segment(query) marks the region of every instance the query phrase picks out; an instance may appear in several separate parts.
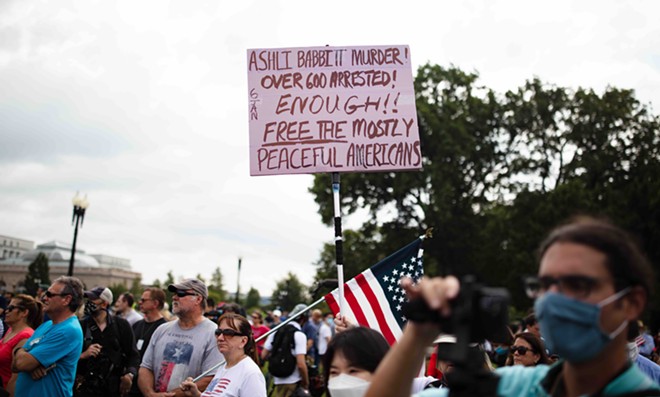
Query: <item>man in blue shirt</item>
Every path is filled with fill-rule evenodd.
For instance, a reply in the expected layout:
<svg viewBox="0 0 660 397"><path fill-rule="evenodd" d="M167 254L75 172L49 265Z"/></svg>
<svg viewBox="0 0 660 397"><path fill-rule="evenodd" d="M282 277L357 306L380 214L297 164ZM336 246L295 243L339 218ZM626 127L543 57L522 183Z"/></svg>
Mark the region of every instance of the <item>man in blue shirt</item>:
<svg viewBox="0 0 660 397"><path fill-rule="evenodd" d="M15 388L15 396L47 396L68 397L72 396L77 364L82 350L83 338L81 327L75 313L83 299L83 285L77 278L62 276L55 280L43 295L44 311L52 319L39 326L23 346L15 349L12 370L19 373Z"/></svg>

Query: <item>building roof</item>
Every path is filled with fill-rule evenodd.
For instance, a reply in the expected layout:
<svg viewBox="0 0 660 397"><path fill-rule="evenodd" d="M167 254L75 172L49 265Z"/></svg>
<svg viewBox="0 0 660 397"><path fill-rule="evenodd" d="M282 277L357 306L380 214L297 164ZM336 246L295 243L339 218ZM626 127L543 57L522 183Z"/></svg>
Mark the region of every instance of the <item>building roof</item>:
<svg viewBox="0 0 660 397"><path fill-rule="evenodd" d="M39 245L34 249L27 252L18 258L11 258L0 261L1 264L22 265L29 266L37 257L41 252L48 258L49 266L69 266L71 251L71 245L60 241L50 241ZM98 268L102 267L109 268L120 268L131 271L130 260L106 255L89 255L83 250L76 248L75 260L74 267L83 267Z"/></svg>

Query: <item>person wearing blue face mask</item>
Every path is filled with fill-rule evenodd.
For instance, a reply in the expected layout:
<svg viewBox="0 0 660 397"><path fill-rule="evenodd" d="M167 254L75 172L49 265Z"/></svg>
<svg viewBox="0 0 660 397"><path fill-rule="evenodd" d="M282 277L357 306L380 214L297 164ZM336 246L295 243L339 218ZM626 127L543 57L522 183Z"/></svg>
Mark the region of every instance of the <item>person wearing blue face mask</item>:
<svg viewBox="0 0 660 397"><path fill-rule="evenodd" d="M654 278L648 261L625 232L607 222L590 218L578 218L553 230L540 246L540 265L537 279L526 288L536 294L535 311L542 335L551 351L563 358L551 366L543 365L532 367L518 366L499 368L496 396L660 396L660 387L630 363L627 350L627 334L628 324L638 319L645 308ZM405 396L416 370L414 366L438 332L438 325L434 323L420 323L409 321L402 337L386 357L376 372L365 397ZM408 279L401 281L410 299L423 299L431 309L446 317L451 315L451 301L459 295L460 283L455 277L422 279L416 286ZM420 392L419 397L447 396L448 390L437 389Z"/></svg>

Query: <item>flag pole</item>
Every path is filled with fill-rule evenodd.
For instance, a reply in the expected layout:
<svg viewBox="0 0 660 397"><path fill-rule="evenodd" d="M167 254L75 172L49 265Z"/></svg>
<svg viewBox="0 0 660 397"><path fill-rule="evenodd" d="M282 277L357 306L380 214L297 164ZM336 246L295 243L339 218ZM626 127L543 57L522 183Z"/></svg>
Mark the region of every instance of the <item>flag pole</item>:
<svg viewBox="0 0 660 397"><path fill-rule="evenodd" d="M340 198L339 191L340 193L340 176L338 172L332 172L332 185L334 209L335 242L336 254L336 263L338 279L339 310L339 314L343 316L345 314L344 285L343 260L343 243L341 217Z"/></svg>
<svg viewBox="0 0 660 397"><path fill-rule="evenodd" d="M285 320L262 335L255 339L255 343L258 342L267 337L300 316L303 313L309 310L324 301L323 297L309 305L299 312L292 316L290 316ZM200 375L193 379L193 382L197 382L202 378L211 374L211 372L215 370L227 362L223 360L217 364L207 370Z"/></svg>

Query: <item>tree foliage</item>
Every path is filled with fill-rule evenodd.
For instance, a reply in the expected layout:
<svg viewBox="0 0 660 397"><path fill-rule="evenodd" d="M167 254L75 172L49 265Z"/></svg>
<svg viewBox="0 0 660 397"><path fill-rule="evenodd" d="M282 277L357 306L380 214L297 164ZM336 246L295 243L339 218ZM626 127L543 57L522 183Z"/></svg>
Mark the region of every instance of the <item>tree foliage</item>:
<svg viewBox="0 0 660 397"><path fill-rule="evenodd" d="M212 275L210 280L210 284L208 285L209 293L213 293L216 302L220 302L225 301L227 297L225 292L223 288L223 276L220 267L216 267Z"/></svg>
<svg viewBox="0 0 660 397"><path fill-rule="evenodd" d="M43 253L40 252L35 259L28 267L28 271L24 281L24 285L27 293L34 296L35 295L40 284L45 285L50 285L51 283L49 273L49 262L47 256Z"/></svg>
<svg viewBox="0 0 660 397"><path fill-rule="evenodd" d="M247 309L251 309L260 307L260 303L261 297L258 290L253 287L251 287L246 296L245 301L243 306Z"/></svg>
<svg viewBox="0 0 660 397"><path fill-rule="evenodd" d="M591 89L557 87L534 78L516 89L500 94L478 83L478 73L463 72L457 68L426 64L418 69L414 84L424 168L418 172L354 173L342 175L341 207L348 215L366 209L368 217L357 231L345 231L346 274L354 272L352 261L374 263L378 257L386 256L433 226L433 238L425 242L425 269L428 275L474 273L490 284L507 286L514 297L514 303L520 308L530 305L521 288L521 276L536 272L535 248L549 229L572 215L585 214L603 216L636 234L654 263L660 260L660 140L659 118L629 90L608 87L600 94ZM333 204L329 178L318 174L311 188L324 223L332 224ZM317 264L317 280L329 277L334 259L331 246L326 245Z"/></svg>
<svg viewBox="0 0 660 397"><path fill-rule="evenodd" d="M289 272L285 278L277 282L271 297L271 306L274 308L278 307L284 310L292 310L295 305L299 303L306 303L310 300L307 295L307 287L303 285L295 274Z"/></svg>

